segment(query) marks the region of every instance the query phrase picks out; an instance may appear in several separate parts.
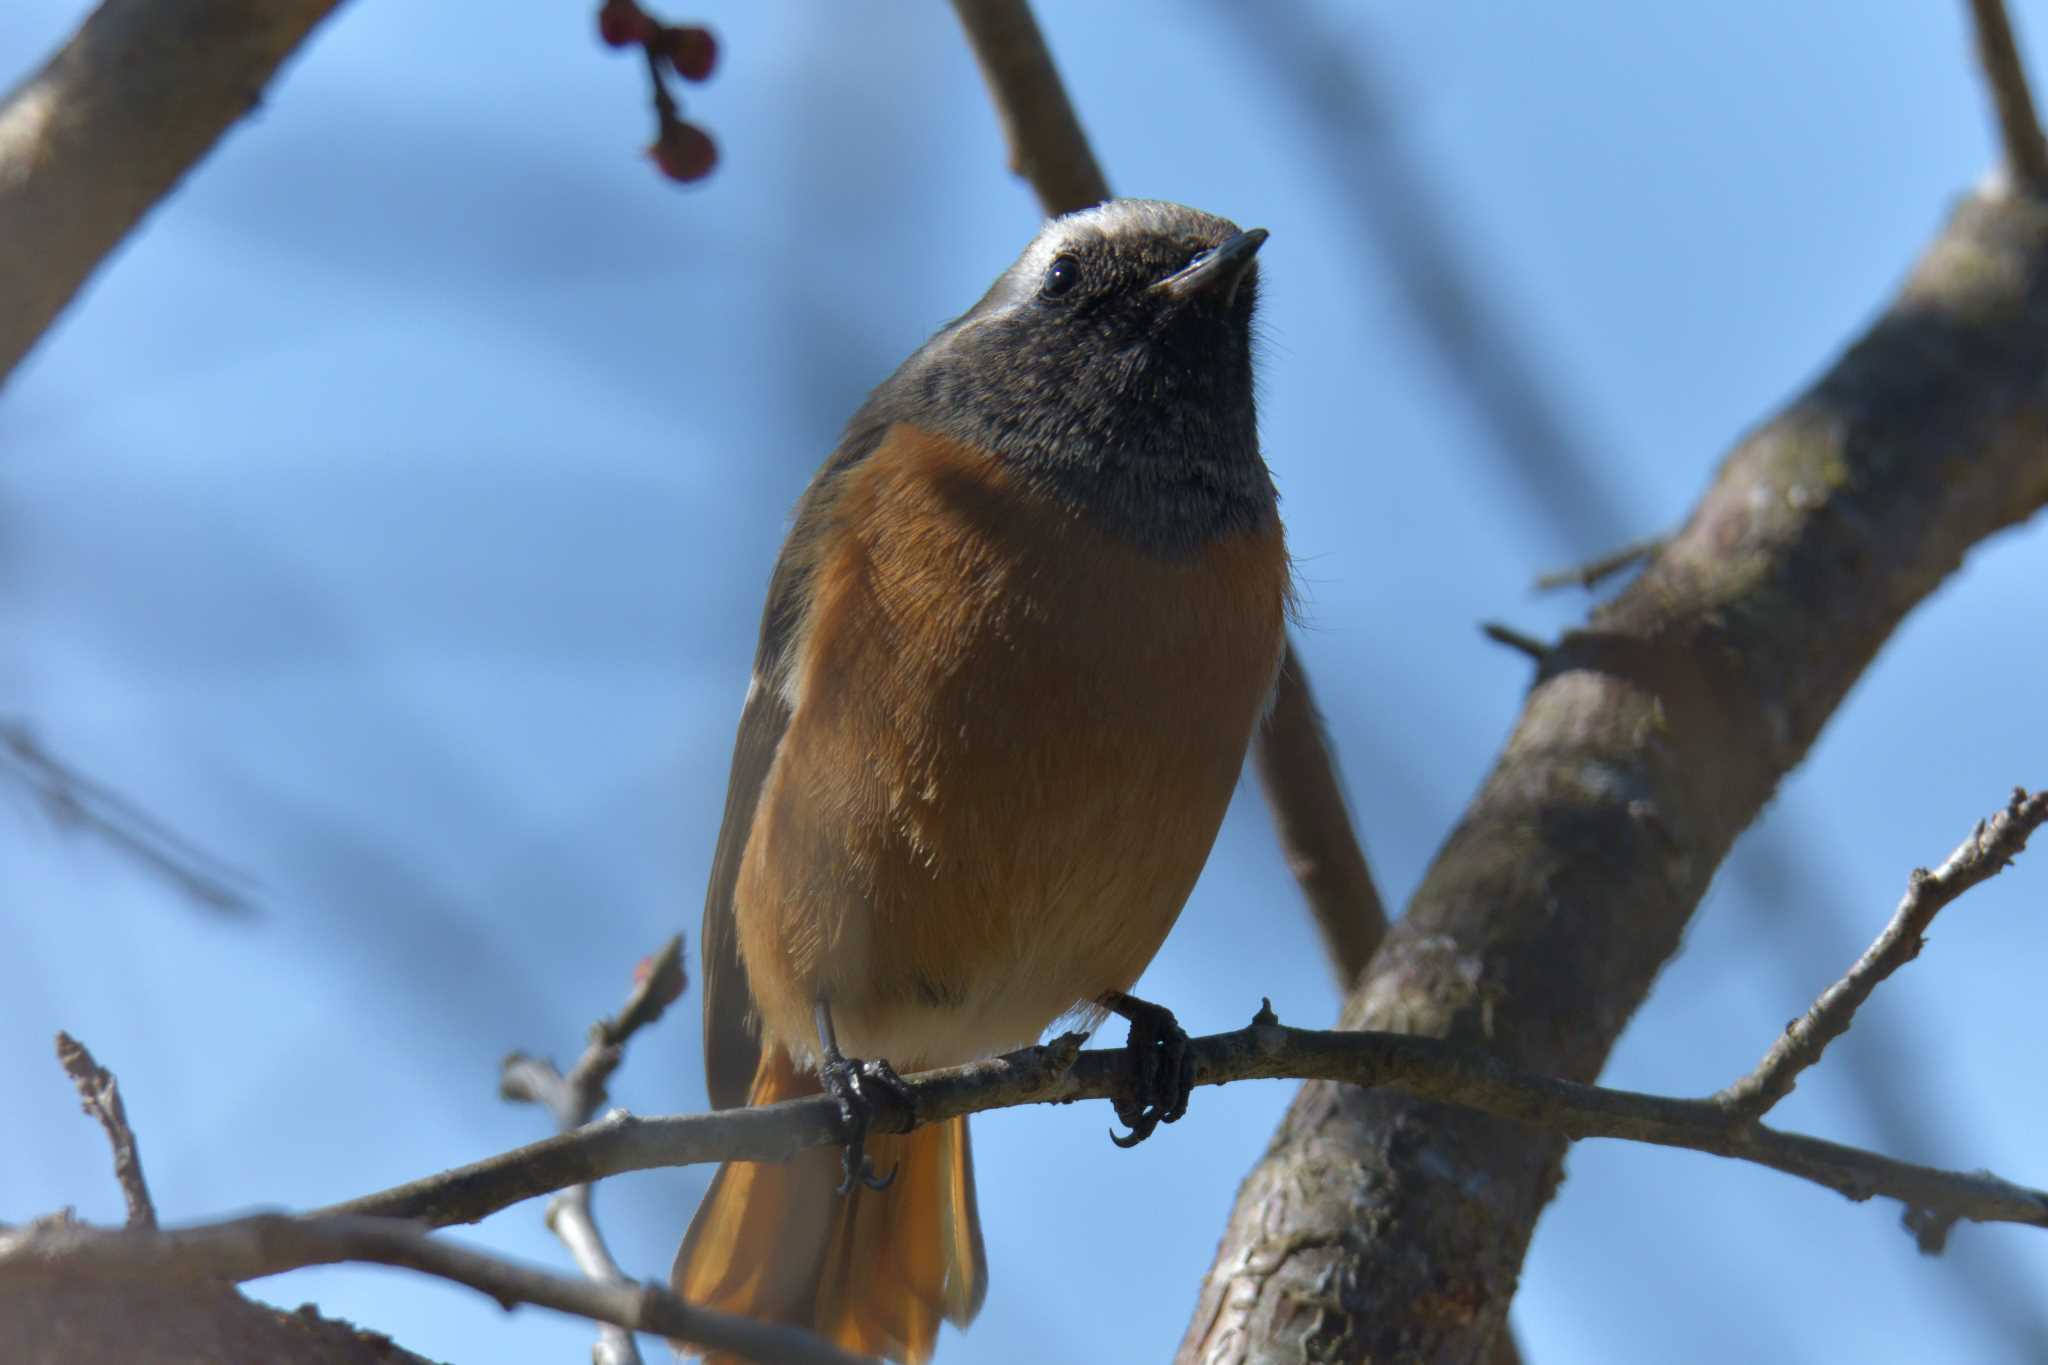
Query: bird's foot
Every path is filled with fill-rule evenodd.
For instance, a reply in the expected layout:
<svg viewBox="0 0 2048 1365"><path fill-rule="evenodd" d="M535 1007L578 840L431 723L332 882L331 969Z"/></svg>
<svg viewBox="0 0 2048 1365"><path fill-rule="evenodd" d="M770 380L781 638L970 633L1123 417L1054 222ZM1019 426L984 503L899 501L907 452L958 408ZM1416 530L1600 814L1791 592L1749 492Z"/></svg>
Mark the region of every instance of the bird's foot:
<svg viewBox="0 0 2048 1365"><path fill-rule="evenodd" d="M1130 1131L1123 1137L1111 1132L1112 1142L1128 1149L1149 1137L1160 1123L1173 1123L1185 1114L1193 1082L1193 1063L1188 1036L1169 1009L1114 990L1102 997L1101 1004L1130 1023L1127 1049L1131 1062L1131 1083L1127 1094L1112 1098L1118 1118Z"/></svg>
<svg viewBox="0 0 2048 1365"><path fill-rule="evenodd" d="M867 1136L879 1110L893 1104L914 1112L914 1094L887 1061L848 1059L835 1048L825 1054L819 1070L824 1089L836 1102L845 1139L842 1156L844 1177L836 1192L843 1197L858 1185L877 1191L887 1188L895 1178L895 1170L879 1176L865 1150Z"/></svg>

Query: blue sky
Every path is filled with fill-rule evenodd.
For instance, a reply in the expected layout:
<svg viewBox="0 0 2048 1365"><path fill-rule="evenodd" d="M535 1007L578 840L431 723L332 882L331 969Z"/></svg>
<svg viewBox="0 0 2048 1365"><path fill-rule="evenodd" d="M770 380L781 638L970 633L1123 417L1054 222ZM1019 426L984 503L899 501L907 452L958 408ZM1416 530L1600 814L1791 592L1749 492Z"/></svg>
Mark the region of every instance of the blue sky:
<svg viewBox="0 0 2048 1365"><path fill-rule="evenodd" d="M706 5L725 61L687 103L724 151L713 180L678 191L644 163L645 93L631 62L596 47L586 13L356 3L314 38L265 103L146 223L0 395L0 710L251 876L258 913L213 917L0 790L0 1089L12 1118L0 1157L0 1218L120 1211L103 1146L49 1054L63 1026L119 1073L167 1219L339 1200L534 1138L543 1119L495 1099L496 1062L513 1047L568 1057L666 933L695 928L761 596L791 502L864 392L1009 262L1037 222L948 13L872 1L810 6ZM1475 624L1562 629L1585 603L1531 594L1533 574L1677 522L1734 439L1819 370L1868 318L1994 152L1959 4L1828 0L1796 6L1303 5L1289 44L1223 5L1070 1L1041 16L1113 184L1266 226L1261 417L1304 587L1304 634L1382 887L1400 905L1495 755L1527 677ZM2048 783L2039 699L2048 536L2037 523L1989 541L1891 643L1724 874L1607 1071L1615 1085L1702 1094L1736 1076L1878 930L1914 865L1937 861L2016 783ZM1513 1316L1534 1360L1989 1361L2048 1355L2048 1240L2029 1230L1962 1228L1943 1260L1920 1258L1888 1205L1857 1206L1774 1174L1686 1153L1587 1143L1538 1231ZM948 1363L1162 1359L1180 1335L1233 1193L1292 1092L1265 1082L1199 1093L1188 1120L1128 1154L1109 1146L1109 1108L1006 1112L975 1123L994 1287L979 1325L941 1344ZM1960 904L1779 1113L1788 1126L2042 1185L2037 991L2048 948L2048 866L2029 860ZM1243 791L1184 919L1140 987L1198 1032L1242 1024L1265 995L1291 1023L1329 1022L1337 997L1253 791ZM1559 512L1532 447L1479 417L1471 370L1427 341L1384 209L1419 197L1598 491ZM585 1360L588 1326L380 1270L329 1270L257 1284L456 1362ZM607 1184L599 1212L633 1273L660 1276L708 1172L670 1171ZM694 1000L634 1048L614 1098L641 1113L702 1107ZM1 80L32 68L85 7L25 0L0 8ZM532 1205L458 1234L533 1260L565 1264ZM2022 37L2048 41L2048 4L2017 4Z"/></svg>

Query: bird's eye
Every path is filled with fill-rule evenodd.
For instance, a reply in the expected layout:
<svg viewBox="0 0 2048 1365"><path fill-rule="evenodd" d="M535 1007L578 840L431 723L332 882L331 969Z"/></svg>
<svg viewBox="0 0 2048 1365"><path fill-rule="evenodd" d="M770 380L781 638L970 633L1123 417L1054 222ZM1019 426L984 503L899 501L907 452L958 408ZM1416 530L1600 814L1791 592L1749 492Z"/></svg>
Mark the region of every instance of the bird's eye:
<svg viewBox="0 0 2048 1365"><path fill-rule="evenodd" d="M1041 284L1041 296L1050 299L1056 299L1069 293L1079 281L1081 273L1080 263L1072 255L1060 255L1048 266Z"/></svg>

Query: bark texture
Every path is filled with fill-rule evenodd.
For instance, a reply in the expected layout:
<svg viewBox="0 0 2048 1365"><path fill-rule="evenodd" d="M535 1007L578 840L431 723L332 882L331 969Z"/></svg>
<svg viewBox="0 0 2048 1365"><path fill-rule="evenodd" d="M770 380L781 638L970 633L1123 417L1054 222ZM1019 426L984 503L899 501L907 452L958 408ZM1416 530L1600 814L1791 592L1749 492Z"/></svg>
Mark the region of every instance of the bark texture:
<svg viewBox="0 0 2048 1365"><path fill-rule="evenodd" d="M1813 388L1736 446L1686 525L1628 590L1548 653L1506 750L1345 1005L1344 1027L1401 1030L1483 1045L1522 1069L1590 1080L1678 940L1716 867L1907 612L1956 569L1971 546L2048 502L2048 208L1994 186L1964 201L1890 307ZM1561 1176L1564 1139L1389 1092L1309 1082L1243 1187L1178 1358L1181 1362L1470 1361L1485 1358L1501 1329L1535 1221Z"/></svg>
<svg viewBox="0 0 2048 1365"><path fill-rule="evenodd" d="M293 1365L433 1365L378 1334L321 1317L310 1305L291 1313L246 1299L229 1285L106 1280L90 1274L0 1287L0 1359L32 1365L130 1365L143 1360L174 1361L181 1365L248 1365L252 1362L289 1362Z"/></svg>

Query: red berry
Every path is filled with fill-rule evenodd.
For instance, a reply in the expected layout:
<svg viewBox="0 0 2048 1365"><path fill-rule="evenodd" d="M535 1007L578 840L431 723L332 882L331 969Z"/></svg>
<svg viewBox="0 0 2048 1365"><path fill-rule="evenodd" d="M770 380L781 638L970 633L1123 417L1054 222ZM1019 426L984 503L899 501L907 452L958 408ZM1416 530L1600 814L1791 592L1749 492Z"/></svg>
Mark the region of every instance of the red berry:
<svg viewBox="0 0 2048 1365"><path fill-rule="evenodd" d="M598 21L601 40L608 46L616 48L642 43L656 35L656 25L639 7L635 0L606 0L599 10Z"/></svg>
<svg viewBox="0 0 2048 1365"><path fill-rule="evenodd" d="M659 39L663 53L678 76L687 81L700 82L708 78L715 68L718 52L716 39L708 29L695 26L677 26L663 29Z"/></svg>
<svg viewBox="0 0 2048 1365"><path fill-rule="evenodd" d="M711 138L702 129L691 123L677 120L664 125L658 140L648 149L663 174L676 181L686 183L702 179L710 173L717 161L717 149Z"/></svg>

